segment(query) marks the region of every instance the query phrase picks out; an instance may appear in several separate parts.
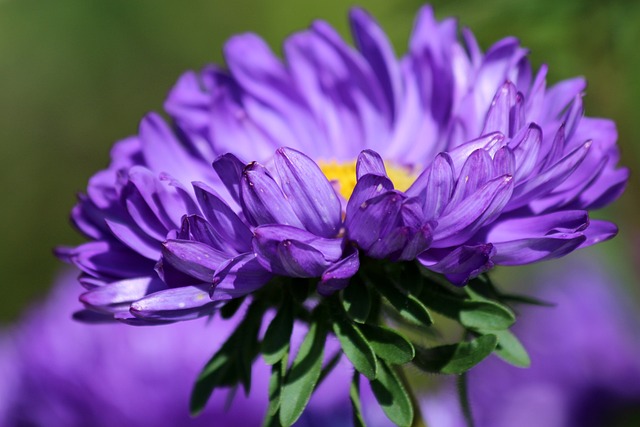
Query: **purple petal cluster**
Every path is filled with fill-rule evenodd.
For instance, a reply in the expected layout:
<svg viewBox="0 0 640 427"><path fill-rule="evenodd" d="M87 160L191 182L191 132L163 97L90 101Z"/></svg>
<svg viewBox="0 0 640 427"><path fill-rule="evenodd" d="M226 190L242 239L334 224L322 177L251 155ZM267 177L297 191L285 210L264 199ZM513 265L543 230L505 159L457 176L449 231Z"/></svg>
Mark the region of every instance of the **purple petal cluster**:
<svg viewBox="0 0 640 427"><path fill-rule="evenodd" d="M255 34L241 34L230 39L224 47L227 68L212 66L182 75L164 105L174 124L171 128L153 113L142 120L139 135L116 144L110 167L94 176L71 216L74 223L91 242L58 252L83 271L81 281L88 291L80 298L87 307L127 321L171 321L207 315L229 299L252 293L275 276L319 279L319 292L326 294L344 287L357 271L362 257L395 261L415 260L459 285L497 265L520 265L554 258L613 237L618 229L609 222L589 219L588 211L609 204L623 192L629 171L619 167L615 124L609 120L583 116L584 79L576 78L546 87L547 66L533 71L525 51L514 38L505 38L482 52L470 31L464 30L460 41L455 20L436 21L429 6L419 11L406 55L398 59L383 31L365 11L356 8L348 15L356 48L345 42L328 24L320 21L284 40L282 60ZM350 197L342 198L347 182L323 175L321 165L330 162L356 166L356 184ZM390 170L400 170L413 184L403 189Z"/></svg>
<svg viewBox="0 0 640 427"><path fill-rule="evenodd" d="M116 427L129 425L166 427L209 426L231 427L260 425L268 405L269 368L260 362L253 364L252 387L249 397L241 390L220 389L216 391L208 405L198 417L191 417L188 412L190 391L199 372L211 355L234 329L237 322L214 317L215 330L212 334L211 321L182 322L161 328L133 328L115 323L94 325L90 328L71 320L76 302L72 290L76 285L75 275L65 274L57 281L51 294L22 317L19 322L3 331L0 341L0 370L3 380L0 384L0 424L4 427L33 426L64 427ZM306 411L295 425L301 427L324 425L346 427L351 425L348 388L352 373L349 364L343 359L314 395ZM371 418L373 426L389 426L369 391L363 398L365 407L375 418ZM299 346L305 333L303 325L296 325L292 346ZM339 348L337 342L329 342L327 348L329 356Z"/></svg>
<svg viewBox="0 0 640 427"><path fill-rule="evenodd" d="M483 362L469 372L469 387L470 399L477 427L537 426L560 427L593 427L636 424L640 411L640 362L637 356L640 349L640 340L637 333L638 323L634 311L622 294L622 290L605 271L600 270L594 260L584 257L549 270L534 279L540 285L536 296L557 305L553 307L528 307L524 309L522 319L514 326L514 331L529 351L532 362L530 369L521 369L508 365L494 356ZM454 391L423 400L425 412L431 424L445 427L460 427L465 426Z"/></svg>

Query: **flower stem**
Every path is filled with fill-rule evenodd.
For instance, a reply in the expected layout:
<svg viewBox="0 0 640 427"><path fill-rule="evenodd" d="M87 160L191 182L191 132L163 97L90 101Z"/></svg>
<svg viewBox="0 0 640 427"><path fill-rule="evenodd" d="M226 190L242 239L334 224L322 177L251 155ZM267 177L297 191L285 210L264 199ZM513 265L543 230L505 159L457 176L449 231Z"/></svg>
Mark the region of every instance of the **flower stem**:
<svg viewBox="0 0 640 427"><path fill-rule="evenodd" d="M467 427L473 427L475 426L472 414L471 407L468 394L468 380L467 371L458 376L457 381L457 386L460 403L463 414Z"/></svg>

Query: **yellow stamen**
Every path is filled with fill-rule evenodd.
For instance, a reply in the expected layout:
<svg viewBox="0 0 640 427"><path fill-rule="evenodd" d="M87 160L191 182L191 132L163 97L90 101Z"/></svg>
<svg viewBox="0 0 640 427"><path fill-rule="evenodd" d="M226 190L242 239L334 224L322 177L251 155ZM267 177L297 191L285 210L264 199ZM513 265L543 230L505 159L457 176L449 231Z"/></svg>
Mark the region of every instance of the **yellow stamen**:
<svg viewBox="0 0 640 427"><path fill-rule="evenodd" d="M319 161L318 164L321 170L327 178L334 185L336 189L347 201L351 195L356 184L356 161L340 163L332 160L330 161ZM395 189L402 191L407 190L414 181L416 177L412 171L405 167L393 165L385 162L385 166L387 175L393 183Z"/></svg>

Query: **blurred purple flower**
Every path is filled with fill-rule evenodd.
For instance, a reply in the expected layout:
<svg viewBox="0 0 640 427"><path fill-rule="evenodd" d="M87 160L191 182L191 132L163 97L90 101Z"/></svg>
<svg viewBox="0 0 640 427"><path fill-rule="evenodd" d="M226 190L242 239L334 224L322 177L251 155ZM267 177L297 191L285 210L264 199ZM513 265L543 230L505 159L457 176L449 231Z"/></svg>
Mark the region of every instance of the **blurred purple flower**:
<svg viewBox="0 0 640 427"><path fill-rule="evenodd" d="M17 324L5 331L0 342L0 370L3 380L0 384L0 425L7 427L29 426L66 427L111 427L127 425L169 427L196 426L257 426L261 424L268 402L269 368L260 362L253 364L252 389L249 398L239 389L230 404L231 390L217 390L208 405L198 417L192 419L188 413L188 399L194 381L203 365L232 331L236 323L218 318L168 325L162 328L133 328L118 324L102 324L89 328L72 320L75 298L69 298L75 278L68 274L61 278L46 301L32 308ZM350 366L344 359L314 394L307 410L295 425L300 427L351 426L348 386L352 373ZM379 408L367 408L375 405L371 392L366 392L364 404L373 417L372 426L388 426ZM305 329L299 326L294 334L293 346L300 345ZM330 341L328 347L331 353L339 348L338 342ZM209 321L214 321L215 329L210 328Z"/></svg>
<svg viewBox="0 0 640 427"><path fill-rule="evenodd" d="M230 38L224 49L228 70L209 65L201 73L185 73L171 92L164 106L176 125L172 130L154 113L143 119L138 136L116 144L109 169L94 176L71 216L76 226L93 241L58 253L83 271L82 284L90 290L81 299L87 307L133 321L134 315L158 321L185 319L209 314L226 299L252 292L274 276L319 277L321 293L343 288L359 267L358 255L395 261L415 259L459 285L496 265L517 265L555 258L615 236L617 228L609 222L589 219L588 211L608 204L622 193L629 172L618 164L615 125L610 120L582 117L583 79L566 80L546 89L546 65L534 75L525 51L513 37L501 40L482 53L470 31L463 30L464 43L458 41L455 20L436 21L430 7L423 7L417 18L407 54L398 61L385 34L366 12L355 8L349 16L356 49L349 46L328 24L319 21L284 41L284 60L279 59L257 35L245 34ZM343 197L337 199L318 168ZM297 160L291 163L285 153L296 153ZM212 301L207 296L215 279ZM256 184L262 193L251 193Z"/></svg>
<svg viewBox="0 0 640 427"><path fill-rule="evenodd" d="M592 259L584 258L547 272L535 278L542 285L536 296L557 305L553 307L527 307L513 330L523 342L531 357L532 363L530 369L520 369L506 364L493 356L469 372L470 399L477 427L537 426L554 427L589 427L637 425L640 415L640 343L637 318L633 316L634 311L607 274L597 268ZM424 414L431 414L430 422L440 427L461 427L465 425L459 410L455 392L424 400Z"/></svg>

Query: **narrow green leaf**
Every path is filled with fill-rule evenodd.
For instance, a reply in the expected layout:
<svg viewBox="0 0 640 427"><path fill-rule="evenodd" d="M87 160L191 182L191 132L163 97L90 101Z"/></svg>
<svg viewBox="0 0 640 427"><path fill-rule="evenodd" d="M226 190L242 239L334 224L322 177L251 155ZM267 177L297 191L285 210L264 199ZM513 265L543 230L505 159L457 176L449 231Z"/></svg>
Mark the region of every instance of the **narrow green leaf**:
<svg viewBox="0 0 640 427"><path fill-rule="evenodd" d="M308 332L285 379L281 392L280 421L284 427L289 427L299 418L307 404L321 374L325 342L327 334L326 329L316 316L312 321Z"/></svg>
<svg viewBox="0 0 640 427"><path fill-rule="evenodd" d="M343 290L343 300L342 300L344 308L350 318L359 323L365 323L371 310L372 301L370 293L365 283L360 280L354 280Z"/></svg>
<svg viewBox="0 0 640 427"><path fill-rule="evenodd" d="M293 305L290 298L285 298L279 310L276 315L272 320L268 327L263 340L261 351L264 359L267 364L272 365L281 360L288 351L294 322L293 313Z"/></svg>
<svg viewBox="0 0 640 427"><path fill-rule="evenodd" d="M360 374L356 371L354 371L353 379L352 380L350 390L350 397L351 405L353 413L353 423L354 427L366 427L363 416L361 411L360 390Z"/></svg>
<svg viewBox="0 0 640 427"><path fill-rule="evenodd" d="M400 427L409 427L412 423L414 415L414 409L410 397L400 379L390 366L382 360L379 360L379 368L378 377L374 380L370 382L373 392L378 402L389 419Z"/></svg>
<svg viewBox="0 0 640 427"><path fill-rule="evenodd" d="M531 363L528 353L517 337L506 329L505 331L491 331L491 334L495 334L498 339L498 345L495 353L501 358L507 362L517 367L528 368Z"/></svg>
<svg viewBox="0 0 640 427"><path fill-rule="evenodd" d="M509 328L516 320L515 315L511 310L504 306L492 301L471 301L467 300L462 303L462 308L459 314L460 323L470 329L483 330L504 330Z"/></svg>
<svg viewBox="0 0 640 427"><path fill-rule="evenodd" d="M270 417L276 416L280 407L281 397L281 392L287 366L287 358L286 356L272 366L271 374L269 384L269 403L267 413Z"/></svg>
<svg viewBox="0 0 640 427"><path fill-rule="evenodd" d="M334 303L332 307L332 324L333 330L340 343L344 353L353 365L355 369L370 379L374 379L377 374L377 368L376 357L372 348L360 330L346 315L341 305Z"/></svg>
<svg viewBox="0 0 640 427"><path fill-rule="evenodd" d="M395 331L385 327L370 325L361 325L360 330L372 348L376 355L391 364L403 364L412 360L415 355L415 350L411 342L399 333Z"/></svg>
<svg viewBox="0 0 640 427"><path fill-rule="evenodd" d="M492 353L496 347L498 341L496 335L491 334L480 336L472 341L440 346L427 349L426 348L416 347L416 356L413 360L414 365L423 371L447 374L459 374L465 372L480 362Z"/></svg>

